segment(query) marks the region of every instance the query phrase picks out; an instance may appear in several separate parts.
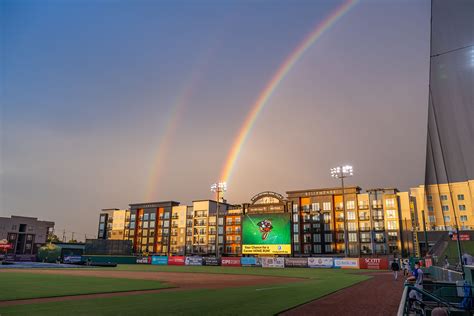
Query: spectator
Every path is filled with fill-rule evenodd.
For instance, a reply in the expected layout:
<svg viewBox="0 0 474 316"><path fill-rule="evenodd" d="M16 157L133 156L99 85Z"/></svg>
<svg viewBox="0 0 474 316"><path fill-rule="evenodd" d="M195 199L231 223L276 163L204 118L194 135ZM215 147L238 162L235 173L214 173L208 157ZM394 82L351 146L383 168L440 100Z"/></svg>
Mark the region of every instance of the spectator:
<svg viewBox="0 0 474 316"><path fill-rule="evenodd" d="M394 258L394 260L391 265L391 269L393 272L395 282L398 278L398 272L400 269L400 267L398 263L396 258Z"/></svg>
<svg viewBox="0 0 474 316"><path fill-rule="evenodd" d="M406 280L410 281L414 281L415 282L414 287L418 289L423 290L423 271L421 270L419 262L415 262L415 268L413 272L413 275ZM419 301L423 300L422 299L422 294L415 290L411 290L409 293L409 298L413 300L415 299Z"/></svg>
<svg viewBox="0 0 474 316"><path fill-rule="evenodd" d="M447 269L449 268L449 264L448 257L449 256L445 255L444 264L444 268Z"/></svg>

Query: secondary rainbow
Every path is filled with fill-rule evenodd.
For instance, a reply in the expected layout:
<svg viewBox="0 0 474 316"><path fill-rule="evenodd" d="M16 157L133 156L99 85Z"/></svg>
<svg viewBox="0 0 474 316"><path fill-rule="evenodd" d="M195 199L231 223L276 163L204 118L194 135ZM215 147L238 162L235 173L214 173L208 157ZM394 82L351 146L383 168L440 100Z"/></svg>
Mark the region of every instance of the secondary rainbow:
<svg viewBox="0 0 474 316"><path fill-rule="evenodd" d="M348 12L358 1L356 0L350 0L345 2L338 7L327 17L320 23L315 28L291 53L275 73L264 89L260 94L253 105L251 110L247 116L238 134L228 155L220 177L221 181L229 181L242 148L258 116L275 90L298 60L299 60L306 50L314 44L334 23Z"/></svg>

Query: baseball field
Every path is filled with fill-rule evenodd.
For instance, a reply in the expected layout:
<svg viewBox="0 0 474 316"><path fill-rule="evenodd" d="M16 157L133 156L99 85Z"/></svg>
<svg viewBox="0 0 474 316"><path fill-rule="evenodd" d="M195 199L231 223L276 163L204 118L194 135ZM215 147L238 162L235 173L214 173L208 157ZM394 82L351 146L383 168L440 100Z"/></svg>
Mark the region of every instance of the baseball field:
<svg viewBox="0 0 474 316"><path fill-rule="evenodd" d="M150 314L169 315L241 315L245 314L260 315L274 315L291 309L337 291L354 285L371 278L371 276L348 270L295 268L287 269L274 269L251 267L171 266L139 265L120 265L116 268L73 269L0 269L0 315L146 315Z"/></svg>

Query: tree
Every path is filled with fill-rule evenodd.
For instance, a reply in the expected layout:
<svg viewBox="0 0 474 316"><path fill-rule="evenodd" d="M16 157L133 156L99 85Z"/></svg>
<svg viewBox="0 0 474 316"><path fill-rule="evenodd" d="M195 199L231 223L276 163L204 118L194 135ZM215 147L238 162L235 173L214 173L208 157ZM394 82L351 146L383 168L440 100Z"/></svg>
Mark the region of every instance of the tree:
<svg viewBox="0 0 474 316"><path fill-rule="evenodd" d="M47 242L49 243L56 242L60 242L59 238L55 234L51 232L52 233L48 233Z"/></svg>

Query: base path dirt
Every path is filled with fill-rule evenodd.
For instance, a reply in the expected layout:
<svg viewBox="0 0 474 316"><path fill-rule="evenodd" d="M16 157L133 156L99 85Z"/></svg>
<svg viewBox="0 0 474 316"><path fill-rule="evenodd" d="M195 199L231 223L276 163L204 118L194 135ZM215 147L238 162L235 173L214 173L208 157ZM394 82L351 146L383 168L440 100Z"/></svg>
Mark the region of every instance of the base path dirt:
<svg viewBox="0 0 474 316"><path fill-rule="evenodd" d="M373 273L368 275L374 276L370 279L362 282L348 288L343 289L280 314L286 316L317 315L348 315L355 316L396 315L402 294L403 290L404 278L399 275L398 280L395 281L392 272L384 272L382 273Z"/></svg>
<svg viewBox="0 0 474 316"><path fill-rule="evenodd" d="M303 281L306 279L300 278L278 277L250 275L218 274L194 273L164 272L115 271L103 270L43 270L39 269L29 270L20 269L16 270L10 269L7 271L0 271L5 273L12 272L60 275L84 276L134 279L153 280L160 281L172 287L171 289L163 289L139 291L132 291L96 294L72 295L57 297L4 301L0 301L0 306L6 306L47 302L82 299L87 298L107 297L116 296L133 295L166 291L173 291L193 289L216 289L234 287L262 285L268 286L269 285Z"/></svg>

